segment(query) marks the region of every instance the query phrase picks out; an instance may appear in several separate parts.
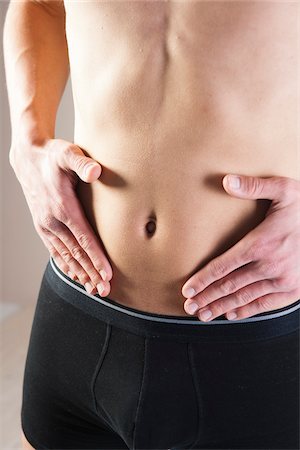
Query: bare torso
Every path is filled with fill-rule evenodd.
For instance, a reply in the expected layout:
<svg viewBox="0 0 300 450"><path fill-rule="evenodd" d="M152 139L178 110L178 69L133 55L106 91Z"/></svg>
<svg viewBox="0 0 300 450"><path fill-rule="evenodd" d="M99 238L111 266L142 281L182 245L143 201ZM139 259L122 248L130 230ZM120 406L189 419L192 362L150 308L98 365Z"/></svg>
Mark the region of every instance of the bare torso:
<svg viewBox="0 0 300 450"><path fill-rule="evenodd" d="M75 112L74 142L102 165L102 175L94 184L79 183L78 195L89 220L101 240L113 270L109 297L122 304L145 311L185 316L181 288L187 279L214 257L224 252L262 221L270 202L266 200L244 200L230 197L222 187L222 178L227 172L264 177L278 175L299 179L297 155L297 52L297 21L299 14L299 2L223 2L113 1L65 1L66 26ZM148 235L145 224L150 221L155 231Z"/></svg>

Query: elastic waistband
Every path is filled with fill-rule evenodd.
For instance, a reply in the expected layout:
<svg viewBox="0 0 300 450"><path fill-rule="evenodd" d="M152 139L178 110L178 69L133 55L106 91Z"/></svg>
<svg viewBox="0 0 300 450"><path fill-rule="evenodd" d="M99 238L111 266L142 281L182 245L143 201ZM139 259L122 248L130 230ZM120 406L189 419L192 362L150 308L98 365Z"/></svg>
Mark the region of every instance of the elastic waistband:
<svg viewBox="0 0 300 450"><path fill-rule="evenodd" d="M153 337L169 336L178 340L199 341L203 339L214 340L249 340L261 338L269 338L293 332L299 328L299 319L300 299L290 306L236 321L229 321L223 316L208 322L202 322L194 317L184 316L163 315L154 313L149 313L125 306L108 297L102 297L98 294L93 295L88 293L82 285L68 277L56 264L51 255L44 275L53 290L66 301L87 313L105 322L139 335Z"/></svg>

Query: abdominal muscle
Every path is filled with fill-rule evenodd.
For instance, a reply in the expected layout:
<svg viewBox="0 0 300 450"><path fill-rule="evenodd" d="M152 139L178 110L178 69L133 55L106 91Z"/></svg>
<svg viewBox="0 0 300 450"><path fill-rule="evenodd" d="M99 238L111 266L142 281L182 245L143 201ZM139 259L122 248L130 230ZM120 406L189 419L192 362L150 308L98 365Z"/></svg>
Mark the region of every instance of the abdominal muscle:
<svg viewBox="0 0 300 450"><path fill-rule="evenodd" d="M77 190L78 195L88 219L104 247L106 255L112 267L113 275L109 297L121 304L145 311L164 314L185 315L183 308L184 298L181 293L181 289L186 280L210 260L230 247L262 220L266 208L265 201L258 202L231 198L222 188L223 167L203 167L201 159L179 156L184 149L171 149L168 157L162 158L161 163L153 168L151 158L146 162L132 160L128 157L121 158L121 150L126 154L126 146L124 139L120 139L119 150L115 151L109 143L102 143L100 137L96 140L104 152L109 147L111 155L93 157L92 145L88 147L90 155L103 165L100 178L90 185L80 181ZM245 167L240 171L248 173L249 169ZM147 227L152 227L152 233L147 233ZM166 147L156 150L167 152Z"/></svg>
<svg viewBox="0 0 300 450"><path fill-rule="evenodd" d="M70 62L75 105L75 124L74 143L81 147L85 154L102 164L102 172L98 180L90 185L79 180L77 193L85 213L97 236L111 265L113 274L108 297L123 305L148 312L184 316L182 286L189 277L218 255L226 251L262 221L270 204L269 200L238 199L227 194L222 185L222 179L228 172L265 177L276 175L299 178L297 171L296 101L294 97L295 80L279 91L285 76L290 77L289 67L279 59L279 49L276 62L282 69L279 75L255 56L251 64L257 70L250 76L242 60L248 61L250 54L244 55L241 48L230 45L236 67L231 76L216 69L206 52L200 57L184 30L168 38L169 54L165 61L166 38L144 45L142 53L126 50L122 56L111 56L109 69L98 66L92 57L93 65L86 68L88 76L84 77L81 71L89 62L84 60L80 67L75 67L75 44L69 31ZM277 50L270 45L265 51L270 59ZM81 46L85 42L81 35ZM227 44L223 41L223 52Z"/></svg>

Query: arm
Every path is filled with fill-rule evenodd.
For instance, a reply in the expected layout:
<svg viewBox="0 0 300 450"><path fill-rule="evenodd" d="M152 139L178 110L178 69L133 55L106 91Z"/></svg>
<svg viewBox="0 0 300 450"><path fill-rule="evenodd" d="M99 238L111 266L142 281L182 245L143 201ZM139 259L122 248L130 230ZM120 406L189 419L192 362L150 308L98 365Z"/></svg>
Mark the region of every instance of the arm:
<svg viewBox="0 0 300 450"><path fill-rule="evenodd" d="M26 0L21 2L13 1L9 5L4 25L3 40L7 88L10 107L12 134L12 144L10 158L17 142L26 142L41 143L44 139L54 137L56 113L69 75L69 65L67 45L65 33L65 13L63 1L32 1Z"/></svg>
<svg viewBox="0 0 300 450"><path fill-rule="evenodd" d="M36 1L24 0L11 2L8 9L3 34L4 57L11 122L12 136L9 156L10 162L21 185L30 210L35 228L53 258L61 270L73 278L77 277L90 293L94 293L98 289L100 295L108 295L110 288L109 281L112 277L112 269L103 251L102 246L87 219L76 195L75 188L79 177L85 182L92 182L98 179L102 169L100 164L85 155L81 148L65 140L54 138L56 114L69 74L69 66L67 44L65 33L65 9L62 1Z"/></svg>

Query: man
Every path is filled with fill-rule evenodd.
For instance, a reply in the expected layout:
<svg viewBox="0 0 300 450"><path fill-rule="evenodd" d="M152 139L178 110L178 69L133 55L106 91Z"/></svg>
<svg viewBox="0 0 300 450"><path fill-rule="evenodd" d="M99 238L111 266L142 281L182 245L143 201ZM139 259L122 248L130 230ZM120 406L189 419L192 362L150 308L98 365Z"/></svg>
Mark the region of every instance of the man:
<svg viewBox="0 0 300 450"><path fill-rule="evenodd" d="M111 298L119 305L153 315L185 317L195 315L200 325L221 317L232 327L228 320L267 317L266 313L294 312L299 298L299 179L298 129L299 81L298 61L299 29L299 2L152 2L24 1L11 3L7 14L4 37L7 83L11 109L12 137L10 160L24 191L36 229L59 269L58 275L68 274L78 288L84 285L89 295ZM54 136L56 112L70 71L74 96L75 116L74 144ZM211 437L172 441L167 433L161 445L231 445L258 445L267 441L248 440L246 429L237 441ZM268 441L269 448L288 448L296 442L297 429L291 425L290 444L284 433ZM142 440L137 426L136 440L127 442L128 446L156 445L157 440ZM289 410L289 420L295 420L295 404ZM25 448L32 448L23 435ZM225 174L239 174L239 178L231 178ZM213 336L215 327L206 328Z"/></svg>

